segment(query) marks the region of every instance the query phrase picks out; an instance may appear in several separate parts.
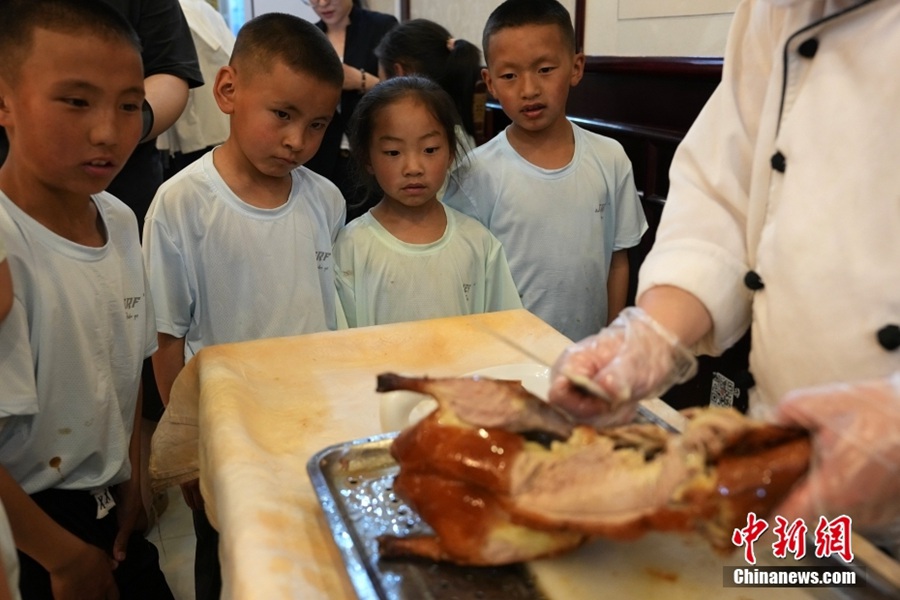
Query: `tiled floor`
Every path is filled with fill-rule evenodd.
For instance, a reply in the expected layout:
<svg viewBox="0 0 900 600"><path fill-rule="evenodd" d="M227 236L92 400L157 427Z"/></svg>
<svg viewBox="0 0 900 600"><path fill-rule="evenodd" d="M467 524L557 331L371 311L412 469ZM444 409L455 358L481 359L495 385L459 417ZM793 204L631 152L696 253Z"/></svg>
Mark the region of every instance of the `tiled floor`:
<svg viewBox="0 0 900 600"><path fill-rule="evenodd" d="M147 537L158 548L160 556L160 564L176 600L195 600L193 570L195 546L196 541L193 527L191 510L185 504L178 486L168 489L168 506L157 524Z"/></svg>

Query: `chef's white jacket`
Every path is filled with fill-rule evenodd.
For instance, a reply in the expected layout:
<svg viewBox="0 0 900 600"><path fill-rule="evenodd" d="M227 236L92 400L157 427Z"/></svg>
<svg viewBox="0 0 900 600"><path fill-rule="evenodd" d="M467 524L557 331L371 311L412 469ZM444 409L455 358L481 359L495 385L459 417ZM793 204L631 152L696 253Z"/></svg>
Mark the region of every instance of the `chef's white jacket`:
<svg viewBox="0 0 900 600"><path fill-rule="evenodd" d="M751 371L757 384L751 392L751 411L761 414L789 390L821 383L880 377L900 371L900 170L900 3L895 0L744 0L736 11L725 56L723 79L676 153L671 170L670 193L653 250L641 268L638 294L653 286L669 283L698 296L711 313L715 330L697 346L699 352L715 354L737 341L752 326Z"/></svg>

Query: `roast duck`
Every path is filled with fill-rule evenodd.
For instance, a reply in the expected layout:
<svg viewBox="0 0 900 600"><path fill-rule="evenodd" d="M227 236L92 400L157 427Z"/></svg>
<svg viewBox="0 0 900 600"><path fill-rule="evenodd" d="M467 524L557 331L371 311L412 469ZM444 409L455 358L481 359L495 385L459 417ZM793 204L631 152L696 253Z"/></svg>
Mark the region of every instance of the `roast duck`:
<svg viewBox="0 0 900 600"><path fill-rule="evenodd" d="M378 539L381 557L420 557L466 565L501 565L564 553L595 537L634 539L649 531L697 532L722 552L733 550L732 532L746 525L749 511L762 517L775 508L808 466L811 448L807 433L752 420L731 409L713 408L683 410L689 423L681 434L672 434L653 424L637 423L600 430L573 424L567 415L528 392L519 382L478 378L410 378L388 373L378 376L378 391L409 390L434 396L439 406L430 415L399 433L390 450L400 467L393 488L433 530L434 535L383 536Z"/></svg>

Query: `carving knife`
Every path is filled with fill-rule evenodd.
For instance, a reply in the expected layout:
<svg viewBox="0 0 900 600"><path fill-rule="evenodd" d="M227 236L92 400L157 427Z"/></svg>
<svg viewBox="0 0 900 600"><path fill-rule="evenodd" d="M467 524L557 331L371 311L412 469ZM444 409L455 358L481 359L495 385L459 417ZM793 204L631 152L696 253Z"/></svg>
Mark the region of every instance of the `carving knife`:
<svg viewBox="0 0 900 600"><path fill-rule="evenodd" d="M648 399L637 402L637 412L643 418L673 433L679 433L683 430L686 420L680 413L660 399ZM612 403L606 391L591 379L583 375L563 371L559 373L568 379L573 386L585 393ZM474 323L476 328L502 342L506 345L539 364L546 367L551 368L550 364L535 353L503 334L479 323Z"/></svg>

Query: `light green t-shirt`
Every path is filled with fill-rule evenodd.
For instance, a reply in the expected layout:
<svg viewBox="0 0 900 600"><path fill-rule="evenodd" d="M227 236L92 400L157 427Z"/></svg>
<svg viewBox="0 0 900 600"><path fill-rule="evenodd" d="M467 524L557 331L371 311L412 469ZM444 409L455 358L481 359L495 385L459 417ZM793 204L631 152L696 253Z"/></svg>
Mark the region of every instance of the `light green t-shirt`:
<svg viewBox="0 0 900 600"><path fill-rule="evenodd" d="M446 231L439 240L426 244L409 244L395 238L369 212L351 222L340 233L335 247L336 281L339 297L350 327L363 326L488 312L522 307L500 242L482 224L444 205L447 217Z"/></svg>

